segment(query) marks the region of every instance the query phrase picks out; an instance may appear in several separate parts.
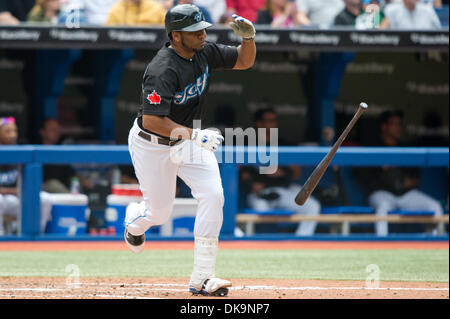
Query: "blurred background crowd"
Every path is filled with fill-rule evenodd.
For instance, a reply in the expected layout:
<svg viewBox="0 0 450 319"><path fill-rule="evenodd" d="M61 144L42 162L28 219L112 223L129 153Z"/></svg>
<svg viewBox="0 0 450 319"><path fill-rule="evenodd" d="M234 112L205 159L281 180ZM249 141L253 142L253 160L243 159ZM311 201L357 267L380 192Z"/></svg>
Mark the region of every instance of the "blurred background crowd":
<svg viewBox="0 0 450 319"><path fill-rule="evenodd" d="M230 21L232 14L237 14L247 18L257 25L269 25L274 28L316 27L327 28L335 26L352 26L360 29L377 27L386 28L431 29L438 28L442 25L438 16L443 6L448 5L448 0L0 0L0 24L38 23L57 24L64 24L73 18L81 25L163 25L165 12L175 5L180 4L194 4L200 7L207 21L211 22L217 25L223 25ZM372 23L374 14L376 23Z"/></svg>
<svg viewBox="0 0 450 319"><path fill-rule="evenodd" d="M448 0L170 0L0 0L0 25L27 25L132 26L163 26L166 12L176 4L196 4L203 12L206 20L218 26L226 26L234 13L247 18L257 25L274 28L324 29L331 28L433 30L448 26ZM346 194L342 180L349 172L333 167L324 181L329 183L321 184L304 207L295 206L292 199L308 175L308 168L293 165L288 167L280 167L275 174L262 176L250 167L240 167L239 210L248 208L260 211L282 209L301 214L319 215L324 206L348 205L355 194ZM45 232L45 219L49 217L51 208L48 204L48 194L57 193L88 194L91 213L89 231L105 230L104 212L112 185L137 183L132 166L93 165L44 165L41 198L43 217L41 228ZM448 211L448 192L437 198L420 190L421 173L416 169L383 167L371 170L355 168L351 175L364 194L365 204L370 205L378 215L386 215L390 210L404 207L432 211L437 217ZM404 120L404 113L393 108L379 107L375 124L366 130L369 134L359 134L360 139L349 136L346 146L448 146L448 123L434 110L424 111L421 139L405 143L405 126L410 131L414 128ZM58 111L58 118L46 118L39 127L31 128L22 124L23 131L18 130L20 120L10 116L15 105L3 91L0 102L7 101L0 117L0 145L30 144L57 145L75 143L68 119L80 120L63 107ZM267 93L253 92L254 100L250 101L241 98L243 87L235 78L232 83L221 82L222 87L214 87L212 91L237 92L240 100L251 112L243 111L252 127L268 130L274 128L298 130L298 120L292 110L276 100L268 100ZM296 93L301 87L307 99L312 90L308 71L302 72L303 68L314 71L315 55L311 53L311 62L303 62L304 56L287 53L282 58L292 64L287 65L266 55L264 62L257 65L258 71L268 73L273 77L276 72L265 72L264 67L270 66L268 61L301 76L288 84L284 74L278 89ZM0 218L16 217L19 209L20 166L0 165ZM434 100L418 101L419 106L439 108L445 103L437 100L435 96L448 96L448 72L445 83L433 83L427 86L416 79L398 80L411 92L435 95ZM213 126L234 127L241 124L234 106L216 102ZM130 91L134 99L141 75L150 56L147 52L139 52L126 68L136 73L136 84L124 83L124 88L133 87ZM66 97L59 100L60 106L75 104L74 109L81 109L78 104L86 104L84 118L89 117L92 110L86 101L90 91L79 90L81 98L66 92ZM92 73L92 64L75 64L71 80L83 87L94 86L93 76L84 74L83 67ZM28 51L12 51L0 58L4 70L17 68L23 71L24 77L28 76L27 64L12 63L16 57L30 55ZM441 55L430 52L415 55L416 60L404 62L448 63L448 53ZM394 64L376 64L371 60L359 62L370 73L393 73ZM288 230L300 236L309 236L317 232L317 222L306 222ZM319 145L318 138L310 139L300 136L296 141L278 140L280 146L304 145L307 141ZM136 104L118 101L116 107L133 115L138 111ZM353 64L354 84L361 84L359 88L349 90L352 96L365 88L356 77L362 72ZM191 197L189 189L179 179L177 197ZM379 235L387 235L389 231L386 223L378 223L373 230ZM261 225L260 232L280 231L277 227ZM399 65L396 75L411 71L403 70L403 60L395 62ZM391 106L398 105L400 97L389 97ZM17 232L17 228L3 230L0 219L0 233ZM286 126L279 125L280 109ZM332 129L327 139L331 143L335 134ZM32 117L33 108L29 108L25 113ZM345 105L339 105L341 113L345 113ZM88 59L92 55L89 51L82 57ZM305 120L305 132L311 125ZM443 173L448 182L448 168ZM127 131L131 122L125 121L127 126L123 131ZM442 134L442 128L446 126L447 133ZM116 144L126 144L122 138ZM24 88L26 96L30 88ZM407 107L414 102L406 101ZM375 93L380 99L383 94ZM89 131L81 126L84 133ZM271 77L268 82L275 82Z"/></svg>

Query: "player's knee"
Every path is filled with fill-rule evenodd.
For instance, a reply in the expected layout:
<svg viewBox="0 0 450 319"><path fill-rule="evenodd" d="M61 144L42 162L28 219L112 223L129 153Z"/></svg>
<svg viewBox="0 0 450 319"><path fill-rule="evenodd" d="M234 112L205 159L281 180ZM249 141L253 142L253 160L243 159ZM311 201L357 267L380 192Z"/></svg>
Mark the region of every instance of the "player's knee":
<svg viewBox="0 0 450 319"><path fill-rule="evenodd" d="M434 212L436 216L441 216L443 213L443 209L441 205L438 201L433 199L430 203L429 205L430 211L432 211Z"/></svg>
<svg viewBox="0 0 450 319"><path fill-rule="evenodd" d="M314 198L311 204L311 208L310 213L312 215L319 215L321 211L321 205L319 201L315 199Z"/></svg>
<svg viewBox="0 0 450 319"><path fill-rule="evenodd" d="M375 198L371 198L369 201L370 206L372 206L375 210L376 214L382 215L386 213L391 210L395 209L395 204L390 200L386 198L384 198L380 196L380 197Z"/></svg>
<svg viewBox="0 0 450 319"><path fill-rule="evenodd" d="M162 215L154 216L151 220L151 224L152 222L153 226L162 225L166 223L169 219L169 215L170 217L169 213L168 215Z"/></svg>
<svg viewBox="0 0 450 319"><path fill-rule="evenodd" d="M168 208L158 209L153 210L150 218L149 218L153 226L162 225L166 223L169 220L172 209L172 207Z"/></svg>
<svg viewBox="0 0 450 319"><path fill-rule="evenodd" d="M319 200L312 196L308 198L304 206L310 211L314 214L319 213L320 213L321 209L321 205L319 201Z"/></svg>
<svg viewBox="0 0 450 319"><path fill-rule="evenodd" d="M220 186L211 186L213 187L209 187L202 192L198 195L196 197L197 200L201 201L205 201L209 203L213 203L214 205L218 205L222 207L224 203L224 197L223 188Z"/></svg>
<svg viewBox="0 0 450 319"><path fill-rule="evenodd" d="M212 201L219 204L221 206L223 206L224 202L224 197L223 188L221 187L213 187L208 193L208 200Z"/></svg>

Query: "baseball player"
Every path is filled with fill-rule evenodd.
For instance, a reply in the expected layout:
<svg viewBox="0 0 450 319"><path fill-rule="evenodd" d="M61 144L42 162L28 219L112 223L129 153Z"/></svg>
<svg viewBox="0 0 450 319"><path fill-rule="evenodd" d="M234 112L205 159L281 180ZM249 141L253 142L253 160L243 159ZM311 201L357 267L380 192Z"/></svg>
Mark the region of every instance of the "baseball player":
<svg viewBox="0 0 450 319"><path fill-rule="evenodd" d="M20 214L21 207L19 190L20 168L18 165L0 165L0 235L3 235L5 231L3 225L4 216L11 216L17 218ZM0 145L16 145L18 138L18 130L15 118L13 117L0 117ZM45 230L47 223L51 218L52 204L49 193L42 191L40 193L40 201L41 215L40 230L42 234Z"/></svg>
<svg viewBox="0 0 450 319"><path fill-rule="evenodd" d="M143 196L143 202L133 203L127 207L125 221L125 242L132 251L137 253L143 250L145 242L145 232L152 226L161 225L169 219L175 198L176 180L177 175L190 187L193 197L199 202L194 229L194 267L190 278L189 289L194 295L221 296L227 295L231 282L215 277L215 266L218 247L218 238L223 221L222 211L224 199L218 163L213 153L225 139L216 131L193 126L197 121L202 119L207 107L206 98L208 90L211 72L217 69L245 70L253 66L256 53L254 40L255 28L249 20L236 15L230 25L236 34L242 38L242 43L238 47L221 45L206 41L206 29L212 25L206 22L200 10L194 5L184 4L175 6L167 12L165 19L165 28L170 41L159 51L147 67L143 78L142 91L142 104L128 138L129 149L135 171Z"/></svg>

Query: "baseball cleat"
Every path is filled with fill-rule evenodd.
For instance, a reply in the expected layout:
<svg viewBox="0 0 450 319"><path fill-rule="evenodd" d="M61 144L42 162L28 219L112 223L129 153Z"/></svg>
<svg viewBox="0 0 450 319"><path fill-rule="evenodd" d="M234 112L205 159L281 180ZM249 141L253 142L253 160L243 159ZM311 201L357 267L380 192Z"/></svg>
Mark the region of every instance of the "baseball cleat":
<svg viewBox="0 0 450 319"><path fill-rule="evenodd" d="M230 287L233 285L229 281L217 278L212 278L205 280L201 289L199 290L192 286L188 290L194 295L212 296L219 297L223 297L227 296L228 292L228 288L226 287Z"/></svg>
<svg viewBox="0 0 450 319"><path fill-rule="evenodd" d="M125 241L130 250L134 252L135 253L139 253L144 249L145 243L145 234L143 234L139 236L135 236L129 233L127 229L125 229L124 236Z"/></svg>

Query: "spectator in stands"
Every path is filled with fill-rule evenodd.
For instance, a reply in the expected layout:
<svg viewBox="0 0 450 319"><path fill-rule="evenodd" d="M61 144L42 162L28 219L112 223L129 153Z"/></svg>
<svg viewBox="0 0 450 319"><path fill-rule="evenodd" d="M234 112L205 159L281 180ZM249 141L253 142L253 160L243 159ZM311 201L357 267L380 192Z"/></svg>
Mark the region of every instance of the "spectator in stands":
<svg viewBox="0 0 450 319"><path fill-rule="evenodd" d="M119 0L111 9L108 16L106 24L109 25L164 25L166 11L162 5L154 0Z"/></svg>
<svg viewBox="0 0 450 319"><path fill-rule="evenodd" d="M416 211L433 211L437 217L443 215L443 209L438 201L418 189L419 183L419 169L402 167L382 166L384 167L366 168L357 168L354 170L356 177L368 196L369 203L374 209L377 216L387 216L388 212L393 210L400 209ZM404 146L401 142L403 113L399 111L386 111L381 114L379 119L380 127L380 140L375 146L393 147ZM377 236L388 236L388 222L377 222L375 226Z"/></svg>
<svg viewBox="0 0 450 319"><path fill-rule="evenodd" d="M443 2L442 0L421 0L425 3L430 4L435 8L442 8ZM447 4L448 4L448 0L447 0ZM444 1L445 3L445 0Z"/></svg>
<svg viewBox="0 0 450 319"><path fill-rule="evenodd" d="M361 15L363 12L362 0L344 0L345 6L345 8L335 17L334 21L334 25L337 26L355 26L355 24L357 17Z"/></svg>
<svg viewBox="0 0 450 319"><path fill-rule="evenodd" d="M294 2L287 0L267 0L266 4L264 9L258 11L258 15L257 17L256 24L260 24L269 25L274 28L287 27L291 27L295 26L295 22L297 10Z"/></svg>
<svg viewBox="0 0 450 319"><path fill-rule="evenodd" d="M59 19L63 24L68 18L72 18L74 20L78 19L81 24L96 25L105 25L110 9L120 0L67 0L62 7ZM73 15L74 11L78 15ZM70 17L71 12L73 17ZM72 21L73 23L78 21Z"/></svg>
<svg viewBox="0 0 450 319"><path fill-rule="evenodd" d="M76 175L74 170L70 166L64 165L43 165L43 182L42 189L47 192L52 193L69 193L70 185L72 178ZM61 144L61 131L59 122L53 118L47 118L42 124L39 133L41 140L41 144L46 145L57 145Z"/></svg>
<svg viewBox="0 0 450 319"><path fill-rule="evenodd" d="M8 216L17 218L20 210L20 203L18 187L18 183L20 171L18 165L2 165L0 168L0 235L4 235L3 217ZM14 117L0 117L0 145L13 145L17 144L18 134L18 130ZM52 205L46 192L40 192L41 208L41 232L44 232L47 223L50 218Z"/></svg>
<svg viewBox="0 0 450 319"><path fill-rule="evenodd" d="M266 0L226 0L226 6L227 6L225 15L225 19L223 19L223 23L232 22L232 15L235 14L246 18L254 23L256 22L258 10L263 9L265 4Z"/></svg>
<svg viewBox="0 0 450 319"><path fill-rule="evenodd" d="M248 194L247 199L248 205L253 209L260 211L279 209L291 210L298 214L304 214L314 216L320 214L321 209L321 205L315 198L311 196L302 207L295 204L294 199L301 187L295 183L301 175L301 167L293 165L288 167L279 167L275 173L271 174L260 174L258 169L249 166L241 168L241 181ZM265 129L266 135L264 140L268 143L270 140L270 128L278 128L278 121L276 112L272 109L269 108L256 111L254 115L255 124L257 129ZM310 236L314 234L317 223L312 221L300 223L296 231L296 235L303 236ZM279 146L288 146L290 143L279 138ZM262 137L258 135L258 140Z"/></svg>
<svg viewBox="0 0 450 319"><path fill-rule="evenodd" d="M159 3L163 6L166 11L170 10L174 5L174 0L158 0Z"/></svg>
<svg viewBox="0 0 450 319"><path fill-rule="evenodd" d="M387 5L384 11L385 17L381 24L380 28L404 29L408 29L412 30L417 29L437 29L441 28L441 23L434 9L430 6L417 0L403 0L403 3L392 3Z"/></svg>
<svg viewBox="0 0 450 319"><path fill-rule="evenodd" d="M380 28L380 25L384 18L384 10L385 2L382 0L363 0L363 13L356 18L355 25L356 29L376 29Z"/></svg>
<svg viewBox="0 0 450 319"><path fill-rule="evenodd" d="M197 6L200 10L204 16L206 21L209 23L213 24L213 21L210 12L205 7L201 6ZM174 0L174 5L183 4L194 4L194 0Z"/></svg>
<svg viewBox="0 0 450 319"><path fill-rule="evenodd" d="M297 14L297 23L302 26L311 26L316 27L327 28L332 25L333 25L335 17L343 10L344 6L343 0L296 0L298 13Z"/></svg>
<svg viewBox="0 0 450 319"><path fill-rule="evenodd" d="M357 29L370 29L379 28L381 22L384 16L382 8L382 1L376 0L344 0L345 8L335 17L334 24L336 26L349 26L353 27Z"/></svg>
<svg viewBox="0 0 450 319"><path fill-rule="evenodd" d="M58 18L61 6L61 0L37 0L35 5L32 9L28 15L28 22L42 22L52 24L58 24Z"/></svg>
<svg viewBox="0 0 450 319"><path fill-rule="evenodd" d="M226 11L226 4L225 0L194 0L193 3L199 7L203 7L207 9L211 16L213 23L215 24L219 23L219 21L221 17Z"/></svg>
<svg viewBox="0 0 450 319"><path fill-rule="evenodd" d="M26 22L28 14L35 4L35 0L0 0L0 24L11 25L16 25L22 22Z"/></svg>

